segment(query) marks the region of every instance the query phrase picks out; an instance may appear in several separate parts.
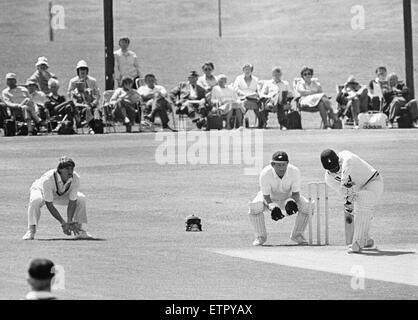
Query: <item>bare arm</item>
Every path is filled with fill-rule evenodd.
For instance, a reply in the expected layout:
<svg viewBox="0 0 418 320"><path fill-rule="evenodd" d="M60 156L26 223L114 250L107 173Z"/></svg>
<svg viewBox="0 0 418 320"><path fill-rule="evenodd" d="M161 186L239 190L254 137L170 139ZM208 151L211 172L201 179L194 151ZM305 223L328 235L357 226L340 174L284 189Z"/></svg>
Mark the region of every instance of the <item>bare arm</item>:
<svg viewBox="0 0 418 320"><path fill-rule="evenodd" d="M65 224L65 220L62 217L58 211L55 207L53 203L54 202L46 202L46 206L49 211L54 218L59 221L61 225Z"/></svg>
<svg viewBox="0 0 418 320"><path fill-rule="evenodd" d="M75 211L77 202L77 200L70 200L67 209L67 221L68 223L72 222L72 220L74 216Z"/></svg>

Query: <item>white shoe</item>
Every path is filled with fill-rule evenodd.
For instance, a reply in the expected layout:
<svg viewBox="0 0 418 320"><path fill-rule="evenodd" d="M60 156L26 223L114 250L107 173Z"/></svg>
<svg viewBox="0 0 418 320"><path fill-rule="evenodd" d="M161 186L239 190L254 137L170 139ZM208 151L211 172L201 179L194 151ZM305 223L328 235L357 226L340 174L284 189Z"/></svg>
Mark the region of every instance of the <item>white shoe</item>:
<svg viewBox="0 0 418 320"><path fill-rule="evenodd" d="M287 130L287 127L283 126L282 127L281 125L280 130L285 131Z"/></svg>
<svg viewBox="0 0 418 320"><path fill-rule="evenodd" d="M245 129L243 128L245 127L241 126L235 130L239 131L243 131Z"/></svg>
<svg viewBox="0 0 418 320"><path fill-rule="evenodd" d="M347 253L351 254L354 253L361 253L361 249L358 243L356 241L354 244L350 245L347 251Z"/></svg>
<svg viewBox="0 0 418 320"><path fill-rule="evenodd" d="M79 234L74 237L76 239L93 239L93 236L92 236L87 232L83 230L79 232Z"/></svg>
<svg viewBox="0 0 418 320"><path fill-rule="evenodd" d="M129 124L130 122L129 118L127 117L125 117L124 122L125 124Z"/></svg>
<svg viewBox="0 0 418 320"><path fill-rule="evenodd" d="M30 230L28 230L22 238L22 240L34 240L35 236L35 233Z"/></svg>
<svg viewBox="0 0 418 320"><path fill-rule="evenodd" d="M22 240L34 240L36 231L36 225L30 225L28 229L24 236L23 235Z"/></svg>
<svg viewBox="0 0 418 320"><path fill-rule="evenodd" d="M306 240L302 234L300 234L296 236L291 236L290 239L295 242L299 245L307 245L308 243L308 241Z"/></svg>
<svg viewBox="0 0 418 320"><path fill-rule="evenodd" d="M363 247L366 248L373 248L374 246L374 240L370 238L371 239L368 239L365 246Z"/></svg>
<svg viewBox="0 0 418 320"><path fill-rule="evenodd" d="M359 129L359 126L358 125L354 125L354 129L357 130Z"/></svg>
<svg viewBox="0 0 418 320"><path fill-rule="evenodd" d="M259 246L263 245L266 241L266 238L262 236L258 236L255 240L254 239L253 246Z"/></svg>
<svg viewBox="0 0 418 320"><path fill-rule="evenodd" d="M89 130L89 134L94 135L95 134L94 130L90 128Z"/></svg>

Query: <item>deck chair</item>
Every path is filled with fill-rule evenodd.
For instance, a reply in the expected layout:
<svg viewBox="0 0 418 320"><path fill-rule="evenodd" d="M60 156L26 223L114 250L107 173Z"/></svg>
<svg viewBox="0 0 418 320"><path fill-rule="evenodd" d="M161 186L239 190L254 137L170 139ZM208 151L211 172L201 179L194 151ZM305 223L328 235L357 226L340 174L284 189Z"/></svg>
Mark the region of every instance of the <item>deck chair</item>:
<svg viewBox="0 0 418 320"><path fill-rule="evenodd" d="M116 127L113 114L113 107L109 102L114 92L114 90L105 90L103 94L103 103L102 107L103 113L103 122L105 129L105 133L110 133L113 128L113 133L116 133Z"/></svg>

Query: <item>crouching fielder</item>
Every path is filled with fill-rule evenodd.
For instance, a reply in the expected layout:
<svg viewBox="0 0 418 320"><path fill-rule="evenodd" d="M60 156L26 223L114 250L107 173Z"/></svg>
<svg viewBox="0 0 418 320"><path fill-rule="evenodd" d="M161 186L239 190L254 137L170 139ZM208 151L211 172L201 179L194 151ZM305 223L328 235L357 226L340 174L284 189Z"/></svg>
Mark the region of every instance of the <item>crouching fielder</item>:
<svg viewBox="0 0 418 320"><path fill-rule="evenodd" d="M383 193L384 185L383 180L378 171L365 161L356 155L349 151L344 150L337 154L332 149L326 149L321 154L321 162L325 170L325 182L343 197L345 212L350 213L354 215L354 232L352 242L348 250L349 253L357 252L361 252L362 248L373 247L374 243L373 239L369 235L371 221L373 217L374 208L378 203Z"/></svg>
<svg viewBox="0 0 418 320"><path fill-rule="evenodd" d="M87 233L86 228L87 220L85 196L79 191L80 183L80 178L78 174L73 171L75 164L72 159L64 156L60 158L57 169L49 170L33 183L30 190L30 198L28 208L28 230L22 239L25 240L34 240L41 212L41 207L45 205L54 218L60 222L63 231L67 236L73 233L76 238L81 239L87 239L92 237ZM63 206L67 206L67 221L64 220L56 208L55 204Z"/></svg>
<svg viewBox="0 0 418 320"><path fill-rule="evenodd" d="M296 218L294 228L290 236L291 240L299 244L308 244L303 234L309 221L309 203L307 199L300 195L301 177L299 169L293 165L289 164L288 155L282 151L278 151L272 155L271 164L265 167L260 174L259 178L260 190L256 197L249 203L249 215L250 221L254 229L256 238L252 244L256 246L264 244L267 240L267 235L264 217L265 212L270 213L273 220L277 221L287 216L295 214Z"/></svg>

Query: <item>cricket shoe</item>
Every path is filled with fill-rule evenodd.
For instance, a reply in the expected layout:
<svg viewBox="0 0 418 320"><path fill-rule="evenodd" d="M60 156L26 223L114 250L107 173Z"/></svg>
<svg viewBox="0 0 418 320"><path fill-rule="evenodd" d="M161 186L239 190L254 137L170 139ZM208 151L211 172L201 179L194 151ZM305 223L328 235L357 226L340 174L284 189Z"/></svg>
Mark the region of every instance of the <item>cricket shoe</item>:
<svg viewBox="0 0 418 320"><path fill-rule="evenodd" d="M366 246L365 244L364 248L369 248L367 249L373 248L375 244L373 239L371 238L369 238L366 242Z"/></svg>
<svg viewBox="0 0 418 320"><path fill-rule="evenodd" d="M75 235L74 239L82 239L84 240L93 239L93 236L91 235L87 232L83 230L77 235Z"/></svg>
<svg viewBox="0 0 418 320"><path fill-rule="evenodd" d="M291 235L290 239L295 242L299 245L307 245L308 243L308 241L302 236L304 235L298 234L300 235L292 236Z"/></svg>
<svg viewBox="0 0 418 320"><path fill-rule="evenodd" d="M354 253L361 253L362 251L359 244L356 242L349 246L349 247L347 251L347 253L351 254Z"/></svg>
<svg viewBox="0 0 418 320"><path fill-rule="evenodd" d="M22 240L33 240L35 239L36 227L37 226L30 226L25 234L22 238Z"/></svg>
<svg viewBox="0 0 418 320"><path fill-rule="evenodd" d="M253 245L254 246L259 246L263 245L266 241L267 240L266 237L260 236L259 236L254 240Z"/></svg>

